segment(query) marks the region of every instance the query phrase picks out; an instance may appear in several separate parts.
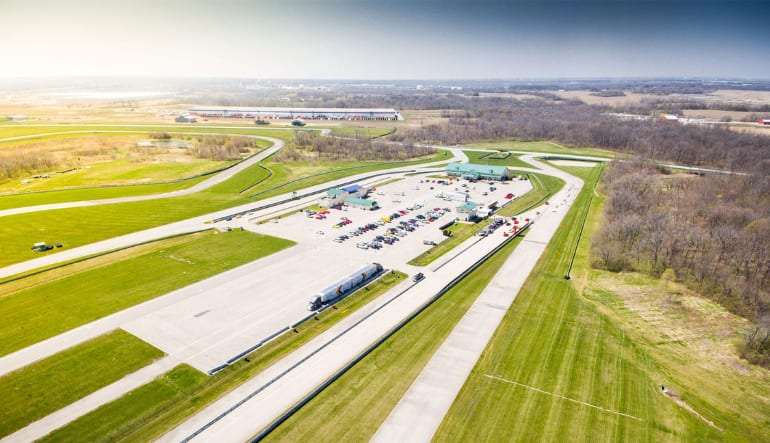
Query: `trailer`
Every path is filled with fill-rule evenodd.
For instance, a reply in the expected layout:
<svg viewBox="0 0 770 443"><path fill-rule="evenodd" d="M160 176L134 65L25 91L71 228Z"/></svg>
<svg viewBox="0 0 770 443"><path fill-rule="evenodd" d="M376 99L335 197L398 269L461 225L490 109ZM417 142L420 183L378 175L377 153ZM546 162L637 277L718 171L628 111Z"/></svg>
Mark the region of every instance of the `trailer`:
<svg viewBox="0 0 770 443"><path fill-rule="evenodd" d="M312 297L308 304L308 310L313 311L321 308L321 307L341 298L371 281L382 273L383 269L382 265L378 263L371 263L361 268L317 293Z"/></svg>

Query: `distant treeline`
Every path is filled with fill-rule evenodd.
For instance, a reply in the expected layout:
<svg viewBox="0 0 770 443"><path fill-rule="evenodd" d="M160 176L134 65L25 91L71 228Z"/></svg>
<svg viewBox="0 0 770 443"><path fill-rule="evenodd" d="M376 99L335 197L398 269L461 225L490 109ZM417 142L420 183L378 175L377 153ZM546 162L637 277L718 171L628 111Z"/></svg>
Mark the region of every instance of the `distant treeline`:
<svg viewBox="0 0 770 443"><path fill-rule="evenodd" d="M571 146L602 148L659 160L698 166L706 166L766 174L770 174L770 137L736 132L720 127L673 124L662 124L657 121L622 121L606 115L608 108L588 105L573 100L561 102L486 98L467 101L467 107L455 113L464 115L450 118L448 122L419 128L398 130L391 138L417 140L440 144L452 144L504 139L529 140L553 140Z"/></svg>
<svg viewBox="0 0 770 443"><path fill-rule="evenodd" d="M321 161L399 161L430 154L434 154L436 150L416 147L410 142L402 144L388 143L364 139L328 137L321 136L314 132L304 131L297 131L293 141L286 146L273 157L276 162Z"/></svg>

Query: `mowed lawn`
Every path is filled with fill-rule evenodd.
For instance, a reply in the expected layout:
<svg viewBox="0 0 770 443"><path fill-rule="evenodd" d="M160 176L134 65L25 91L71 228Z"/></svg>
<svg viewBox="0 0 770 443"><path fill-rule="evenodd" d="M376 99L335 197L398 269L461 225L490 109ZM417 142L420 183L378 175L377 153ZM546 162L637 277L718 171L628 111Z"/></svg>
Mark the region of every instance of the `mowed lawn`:
<svg viewBox="0 0 770 443"><path fill-rule="evenodd" d="M535 166L521 160L517 154L513 154L509 152L496 153L465 150L464 154L468 156L468 162L470 163L487 165L526 168L535 168Z"/></svg>
<svg viewBox="0 0 770 443"><path fill-rule="evenodd" d="M0 227L0 244L3 248L3 253L0 257L0 267L32 259L44 254L54 254L60 250L55 249L45 253L33 253L30 248L35 242L62 243L66 249L174 222L281 194L331 180L368 171L408 166L426 162L447 155L443 152L429 158L408 162L378 163L373 164L359 163L360 168L338 170L339 165L334 163L325 164L318 171L331 173L305 178L306 170L292 171L292 165L282 165L275 174L266 179L268 171L258 165L253 165L226 181L203 191L191 195L154 200L72 208L37 212L2 217ZM247 193L258 193L252 198L248 198ZM245 188L250 191L240 194Z"/></svg>
<svg viewBox="0 0 770 443"><path fill-rule="evenodd" d="M207 231L201 233L159 242L149 249L143 249L139 254L107 260L108 256L92 259L93 267L88 269L88 261L79 263L77 272L58 275L57 271L45 271L56 277L48 281L45 273L28 280L20 280L0 285L0 355L5 355L68 330L204 279L286 248L295 243L288 240L241 231L224 232Z"/></svg>
<svg viewBox="0 0 770 443"><path fill-rule="evenodd" d="M206 384L210 377L183 363L158 378L95 410L42 438L38 442L111 441L133 441L131 431L135 431L142 422L136 421L138 417L145 418L164 414L175 403L183 401L199 388Z"/></svg>
<svg viewBox="0 0 770 443"><path fill-rule="evenodd" d="M202 160L188 163L126 164L125 160L93 164L90 169L84 169L61 175L53 175L45 182L46 190L35 189L34 192L25 192L2 193L0 197L0 210L4 209L85 200L94 200L155 194L186 189L212 176L200 174L216 171L234 163ZM236 175L243 179L259 173L257 165ZM118 184L122 181L134 181L147 178L149 174L152 181L144 184ZM257 138L257 144L261 150L273 145L269 141Z"/></svg>
<svg viewBox="0 0 770 443"><path fill-rule="evenodd" d="M267 441L297 442L302 441L325 442L366 442L371 438L431 358L517 246L522 238L517 238L500 251L376 349L266 437ZM476 441L471 439L451 441Z"/></svg>
<svg viewBox="0 0 770 443"><path fill-rule="evenodd" d="M141 132L165 132L173 134L203 134L207 133L226 134L254 135L271 137L287 141L293 139L293 131L284 129L248 128L225 128L214 125L181 125L177 124L161 125L154 125L150 124L144 125L96 124L64 124L47 126L46 125L18 125L0 126L0 143L4 139L13 137L32 136L41 140L73 135L80 135L84 133L121 134Z"/></svg>
<svg viewBox="0 0 770 443"><path fill-rule="evenodd" d="M589 179L575 204L490 342L435 436L436 441L558 441L566 439L577 441L715 441L752 439L761 436L760 429L746 430L744 436L723 433L711 427L660 393L659 385L668 382L667 370L649 347L629 334L634 327L621 324L603 312L602 308L583 298L575 285L589 273L588 250L590 235L600 226L601 199L594 200L570 281L564 278L580 228L594 179Z"/></svg>
<svg viewBox="0 0 770 443"><path fill-rule="evenodd" d="M227 392L235 388L317 336L349 315L403 281L407 276L399 271L392 271L338 302L335 309L328 309L313 319L297 327L297 332L284 334L211 377L206 376L186 365L180 365L153 381L81 417L57 430L42 440L48 442L93 441L131 442L140 441L152 441Z"/></svg>
<svg viewBox="0 0 770 443"><path fill-rule="evenodd" d="M120 379L124 376L137 370L163 355L161 351L122 330L117 330L58 353L50 357L0 377L0 397L2 404L0 411L0 437L8 435L41 418Z"/></svg>

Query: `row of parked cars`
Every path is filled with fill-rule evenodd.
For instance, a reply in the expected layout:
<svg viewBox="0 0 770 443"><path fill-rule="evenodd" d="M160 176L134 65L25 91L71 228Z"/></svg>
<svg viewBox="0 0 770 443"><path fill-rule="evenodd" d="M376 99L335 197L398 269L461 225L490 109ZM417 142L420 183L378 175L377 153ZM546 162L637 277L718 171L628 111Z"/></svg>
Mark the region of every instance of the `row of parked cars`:
<svg viewBox="0 0 770 443"><path fill-rule="evenodd" d="M451 210L448 208L437 208L427 211L423 214L419 214L410 219L397 221L397 219L408 216L411 210L416 209L412 207L405 210L399 210L374 222L359 227L348 233L337 236L334 240L336 242L342 242L353 237L362 235L370 231L374 231L383 226L393 224L387 227L385 233L380 235L376 235L371 241L357 243L357 247L363 249L380 249L385 245L391 245L423 225L432 223Z"/></svg>

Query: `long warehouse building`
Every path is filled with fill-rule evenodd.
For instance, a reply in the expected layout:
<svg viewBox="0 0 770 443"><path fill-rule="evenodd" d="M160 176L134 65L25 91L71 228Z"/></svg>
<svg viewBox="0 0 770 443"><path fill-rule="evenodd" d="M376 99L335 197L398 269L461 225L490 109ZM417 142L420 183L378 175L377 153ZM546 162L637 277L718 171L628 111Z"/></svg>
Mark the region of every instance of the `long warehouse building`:
<svg viewBox="0 0 770 443"><path fill-rule="evenodd" d="M394 109L370 108L305 108L283 107L195 107L189 109L188 114L196 116L210 118L254 118L277 119L294 119L298 118L316 120L404 120L399 112Z"/></svg>

